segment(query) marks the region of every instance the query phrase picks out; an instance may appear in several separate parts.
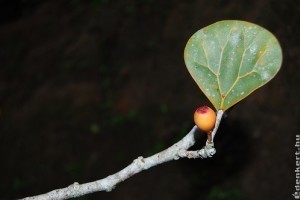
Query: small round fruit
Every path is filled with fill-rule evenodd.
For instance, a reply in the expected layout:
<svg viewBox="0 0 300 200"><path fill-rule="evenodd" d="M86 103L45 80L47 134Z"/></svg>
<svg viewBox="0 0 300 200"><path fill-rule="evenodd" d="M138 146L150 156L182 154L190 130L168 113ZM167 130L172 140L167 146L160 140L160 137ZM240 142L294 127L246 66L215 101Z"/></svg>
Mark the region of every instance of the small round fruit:
<svg viewBox="0 0 300 200"><path fill-rule="evenodd" d="M216 115L215 113L210 107L206 106L202 106L198 108L197 108L194 114L194 121L196 125L197 125L200 130L207 132L212 130L215 124L216 120Z"/></svg>

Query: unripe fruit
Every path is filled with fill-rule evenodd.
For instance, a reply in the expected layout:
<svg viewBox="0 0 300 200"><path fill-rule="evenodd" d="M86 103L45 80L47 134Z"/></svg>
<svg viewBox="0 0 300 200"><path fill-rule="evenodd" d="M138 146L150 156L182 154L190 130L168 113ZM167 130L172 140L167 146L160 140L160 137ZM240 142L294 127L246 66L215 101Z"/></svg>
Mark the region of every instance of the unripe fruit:
<svg viewBox="0 0 300 200"><path fill-rule="evenodd" d="M211 131L214 127L216 120L216 115L215 113L210 107L206 106L202 106L198 108L197 108L194 114L194 121L196 125L197 125L199 129L206 132Z"/></svg>

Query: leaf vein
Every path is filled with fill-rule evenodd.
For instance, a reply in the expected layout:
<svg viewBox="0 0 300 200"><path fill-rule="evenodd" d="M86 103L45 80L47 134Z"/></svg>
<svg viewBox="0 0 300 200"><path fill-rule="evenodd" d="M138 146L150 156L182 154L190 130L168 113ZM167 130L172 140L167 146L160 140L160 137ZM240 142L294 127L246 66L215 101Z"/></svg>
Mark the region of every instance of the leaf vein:
<svg viewBox="0 0 300 200"><path fill-rule="evenodd" d="M223 95L222 96L222 91L220 81L220 72L221 64L223 57L224 49L225 49L227 45L231 34L234 27L234 24L232 28L231 26L231 28L228 35L227 34L227 39L224 45L224 48L223 46L222 48L220 44L221 50L221 52L220 59L218 69L218 74L217 78L219 90L221 97L221 101L220 108L222 109L224 103L224 99L225 99Z"/></svg>

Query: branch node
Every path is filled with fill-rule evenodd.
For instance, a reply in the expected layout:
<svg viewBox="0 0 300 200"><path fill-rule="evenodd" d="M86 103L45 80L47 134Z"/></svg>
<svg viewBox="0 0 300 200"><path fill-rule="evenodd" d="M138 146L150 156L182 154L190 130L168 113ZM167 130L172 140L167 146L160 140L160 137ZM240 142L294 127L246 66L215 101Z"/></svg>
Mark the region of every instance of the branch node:
<svg viewBox="0 0 300 200"><path fill-rule="evenodd" d="M75 182L68 187L71 187L75 189L73 190L78 190L80 185L78 182Z"/></svg>
<svg viewBox="0 0 300 200"><path fill-rule="evenodd" d="M104 191L108 192L112 191L115 187L115 185L112 185L108 182L103 182L101 183L100 181L100 184ZM112 176L108 176L111 178L112 180Z"/></svg>
<svg viewBox="0 0 300 200"><path fill-rule="evenodd" d="M107 192L111 192L115 187L116 186L110 186L112 187L108 187L104 190Z"/></svg>
<svg viewBox="0 0 300 200"><path fill-rule="evenodd" d="M150 168L146 166L148 165L145 164L145 159L141 156L138 157L138 158L134 160L134 162L138 167L139 168L144 170Z"/></svg>
<svg viewBox="0 0 300 200"><path fill-rule="evenodd" d="M174 161L175 159L175 157L181 158L187 157L186 156L186 150L184 149L179 149L176 156L174 157Z"/></svg>
<svg viewBox="0 0 300 200"><path fill-rule="evenodd" d="M177 154L175 155L174 156L174 160L176 160L180 159L181 156Z"/></svg>

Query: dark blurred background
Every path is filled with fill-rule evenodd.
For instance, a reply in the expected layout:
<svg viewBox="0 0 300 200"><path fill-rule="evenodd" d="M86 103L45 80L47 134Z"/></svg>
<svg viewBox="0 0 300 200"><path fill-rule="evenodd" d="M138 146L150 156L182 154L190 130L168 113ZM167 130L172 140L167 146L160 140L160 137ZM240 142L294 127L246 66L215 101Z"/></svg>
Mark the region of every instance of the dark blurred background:
<svg viewBox="0 0 300 200"><path fill-rule="evenodd" d="M167 163L136 175L120 184L110 193L100 192L77 199L148 200L154 199L175 200L191 199L218 200L283 200L292 199L295 185L295 135L300 134L299 117L300 40L299 26L300 3L296 0L274 1L262 0L258 1L224 0L203 1L199 0L182 1L178 0L62 0L58 1L42 0L25 0L5 1L0 2L0 172L0 199L14 199L47 192L54 189L64 187L76 181L82 183L99 179L116 172L131 163L137 156L149 156L169 146L185 135L193 127L193 112L199 105L210 104L189 75L183 60L183 50L188 39L197 30L214 22L225 19L237 19L249 21L267 28L277 36L283 48L284 60L282 68L276 77L268 84L252 94L232 109L222 123L216 138L217 155L213 159L197 160L184 159ZM195 147L200 148L206 140L203 136Z"/></svg>

